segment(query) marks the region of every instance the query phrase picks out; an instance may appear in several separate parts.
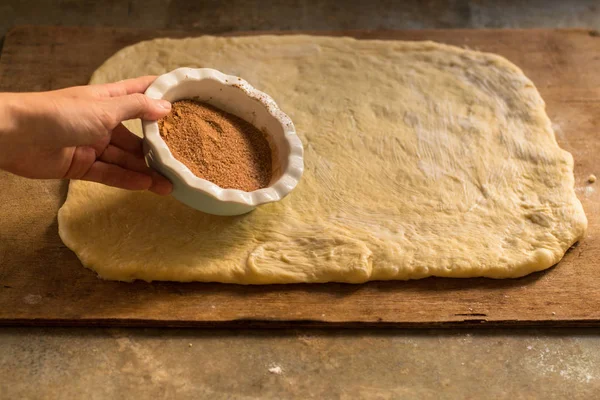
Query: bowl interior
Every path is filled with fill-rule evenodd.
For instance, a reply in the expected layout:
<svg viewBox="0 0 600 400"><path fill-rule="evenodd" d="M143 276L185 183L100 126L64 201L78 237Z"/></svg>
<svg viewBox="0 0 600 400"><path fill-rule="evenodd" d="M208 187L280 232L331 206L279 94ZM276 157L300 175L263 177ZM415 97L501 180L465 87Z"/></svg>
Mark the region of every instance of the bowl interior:
<svg viewBox="0 0 600 400"><path fill-rule="evenodd" d="M285 130L280 121L268 111L268 106L257 98L249 96L243 88L236 85L224 84L214 79L203 79L186 81L167 90L162 98L171 102L184 99L194 99L205 102L241 118L252 124L264 133L270 145L272 153L272 178L270 184L278 180L286 169L288 161L287 157L291 149L285 138Z"/></svg>

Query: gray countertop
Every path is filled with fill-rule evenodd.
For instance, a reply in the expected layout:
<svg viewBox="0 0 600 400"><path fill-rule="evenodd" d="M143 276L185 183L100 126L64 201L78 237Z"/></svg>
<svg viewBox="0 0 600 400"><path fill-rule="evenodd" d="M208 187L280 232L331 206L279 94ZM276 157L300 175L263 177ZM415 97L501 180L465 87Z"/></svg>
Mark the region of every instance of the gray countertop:
<svg viewBox="0 0 600 400"><path fill-rule="evenodd" d="M175 329L36 328L0 328L0 398L128 399L133 398L315 398L366 398L385 399L408 398L595 398L600 391L600 338L598 329L531 330L487 329L451 331L373 330L194 330ZM581 27L600 30L600 4L599 0L565 1L405 1L398 7L394 1L260 1L108 0L101 2L66 0L51 1L5 0L0 4L0 36L15 24L73 25L195 30L215 33L236 30L270 30L472 28Z"/></svg>
<svg viewBox="0 0 600 400"><path fill-rule="evenodd" d="M160 398L194 399L203 398L279 399L284 398L373 398L377 399L502 398L593 398L600 390L600 341L597 330L479 330L475 331L343 330L235 330L129 329L5 328L0 333L0 397L4 399L33 398L103 399Z"/></svg>

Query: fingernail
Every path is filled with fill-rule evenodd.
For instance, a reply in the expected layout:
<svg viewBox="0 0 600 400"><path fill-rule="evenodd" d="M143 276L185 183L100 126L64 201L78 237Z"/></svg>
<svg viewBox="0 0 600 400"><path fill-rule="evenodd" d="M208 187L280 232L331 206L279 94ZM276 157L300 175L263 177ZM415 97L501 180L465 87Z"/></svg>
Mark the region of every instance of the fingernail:
<svg viewBox="0 0 600 400"><path fill-rule="evenodd" d="M166 110L171 110L171 103L165 100L159 100L158 103L159 107L160 107Z"/></svg>

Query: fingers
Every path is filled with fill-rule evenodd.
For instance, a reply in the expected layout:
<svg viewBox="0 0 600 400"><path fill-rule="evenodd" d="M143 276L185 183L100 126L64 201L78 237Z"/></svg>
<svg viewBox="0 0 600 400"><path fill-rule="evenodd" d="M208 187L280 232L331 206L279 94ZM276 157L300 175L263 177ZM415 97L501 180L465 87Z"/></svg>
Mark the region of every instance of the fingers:
<svg viewBox="0 0 600 400"><path fill-rule="evenodd" d="M79 179L101 183L106 185L129 190L147 190L152 187L153 181L149 175L142 173L125 169L119 166L100 161L95 161L85 175L84 175Z"/></svg>
<svg viewBox="0 0 600 400"><path fill-rule="evenodd" d="M106 91L110 97L114 97L123 96L136 93L144 93L156 78L156 76L144 76L136 78L124 80L118 82L101 85Z"/></svg>
<svg viewBox="0 0 600 400"><path fill-rule="evenodd" d="M100 157L100 160L108 163L117 165L129 170L149 174L151 169L146 164L144 158L140 155L133 154L113 145L109 144Z"/></svg>
<svg viewBox="0 0 600 400"><path fill-rule="evenodd" d="M143 156L130 153L120 148L110 144L105 150L99 159L103 162L121 167L126 170L137 172L150 176L151 180L151 185L147 189L161 195L167 195L171 193L172 189L172 184L163 176L149 168L144 161Z"/></svg>
<svg viewBox="0 0 600 400"><path fill-rule="evenodd" d="M69 179L78 179L82 177L89 169L91 165L95 162L96 158L96 151L92 147L88 146L81 146L74 149L71 158L71 163L64 176L64 178Z"/></svg>
<svg viewBox="0 0 600 400"><path fill-rule="evenodd" d="M152 170L151 174L153 183L149 190L159 195L168 195L173 191L173 186L171 182L167 179L158 173Z"/></svg>
<svg viewBox="0 0 600 400"><path fill-rule="evenodd" d="M81 179L100 183L110 186L131 190L149 190L160 195L169 195L173 188L171 182L161 175L148 167L145 162L142 149L142 141L120 123L112 132L111 142L98 154L92 146L78 146L73 153L71 165L64 177L71 179Z"/></svg>
<svg viewBox="0 0 600 400"><path fill-rule="evenodd" d="M171 108L169 101L152 99L143 94L150 85L156 78L155 76L145 76L141 77L102 85L112 99L111 101L120 121L136 118L140 118L150 120L155 120L167 115Z"/></svg>
<svg viewBox="0 0 600 400"><path fill-rule="evenodd" d="M142 172L150 172L153 181L153 185L149 190L161 195L166 195L171 193L173 187L171 182L163 176L147 167L145 161L143 160L142 139L135 135L121 124L112 131L111 144L119 148L130 154L134 155L136 159L141 160L143 168L139 161L122 161L128 164L121 164L116 160L120 157L125 157L124 155L118 156L113 148L106 157L115 161L106 161L115 163L122 166L127 167L126 165L133 165L132 169Z"/></svg>
<svg viewBox="0 0 600 400"><path fill-rule="evenodd" d="M128 169L119 165L101 161L95 161L86 173L79 177L66 177L73 179L78 179L95 182L110 186L128 190L149 190L160 195L167 195L171 193L173 188L171 182L159 174L154 171L140 172Z"/></svg>
<svg viewBox="0 0 600 400"><path fill-rule="evenodd" d="M122 124L119 124L112 132L111 139L111 143L122 149L134 154L142 155L142 139L134 134Z"/></svg>
<svg viewBox="0 0 600 400"><path fill-rule="evenodd" d="M115 117L119 122L130 119L139 118L147 120L157 120L163 117L169 113L171 109L171 104L165 100L152 99L139 93L124 96L111 98L108 104L109 109L108 112Z"/></svg>

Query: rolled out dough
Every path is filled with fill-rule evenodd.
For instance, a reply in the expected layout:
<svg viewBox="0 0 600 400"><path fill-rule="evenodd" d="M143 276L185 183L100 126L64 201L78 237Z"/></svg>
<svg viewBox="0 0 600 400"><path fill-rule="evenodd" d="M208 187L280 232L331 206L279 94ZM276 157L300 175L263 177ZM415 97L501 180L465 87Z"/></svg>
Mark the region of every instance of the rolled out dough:
<svg viewBox="0 0 600 400"><path fill-rule="evenodd" d="M212 281L251 284L334 281L356 283L372 280L411 279L432 276L509 278L548 268L559 261L567 249L583 235L588 221L574 192L573 157L558 147L541 97L531 81L514 65L498 56L428 42L360 41L347 38L296 36L259 36L234 38L203 37L178 40L164 39L142 42L119 51L94 73L91 83L109 82L146 74L161 74L181 66L212 67L244 78L273 97L294 122L305 147L306 172L298 188L284 200L239 217L221 217L202 214L168 197L115 189L88 182L72 181L67 200L58 213L60 237L86 265L105 279L134 280ZM140 134L139 121L127 125Z"/></svg>

